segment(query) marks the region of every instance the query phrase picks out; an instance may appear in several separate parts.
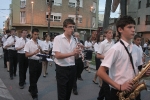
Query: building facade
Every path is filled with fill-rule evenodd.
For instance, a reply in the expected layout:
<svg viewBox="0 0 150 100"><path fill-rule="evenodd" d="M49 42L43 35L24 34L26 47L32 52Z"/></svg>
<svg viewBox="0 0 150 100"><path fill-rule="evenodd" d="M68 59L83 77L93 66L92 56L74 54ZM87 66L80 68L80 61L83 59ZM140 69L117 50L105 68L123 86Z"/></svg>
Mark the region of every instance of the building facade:
<svg viewBox="0 0 150 100"><path fill-rule="evenodd" d="M17 32L19 33L22 29L26 29L30 32L33 27L35 27L39 28L40 32L40 37L43 37L44 34L47 33L48 29L48 25L49 11L48 6L49 0L12 0L12 4L10 6L11 9L10 18L11 25L9 26L16 28ZM76 8L77 4L76 0L52 0L52 9L50 19L50 32L53 33L63 33L63 22L66 18L70 18L74 20L76 23ZM93 30L97 29L98 25L98 12L99 0L91 0L87 2L87 0L80 0L80 4L78 19L78 24L77 22L78 28L78 32L82 33L86 33L89 34L91 30ZM31 1L35 2L32 5Z"/></svg>
<svg viewBox="0 0 150 100"><path fill-rule="evenodd" d="M136 24L136 30L137 34L141 35L143 39L143 43L146 39L150 39L150 0L130 0L130 5L128 7L128 15L131 15L136 21L137 26Z"/></svg>

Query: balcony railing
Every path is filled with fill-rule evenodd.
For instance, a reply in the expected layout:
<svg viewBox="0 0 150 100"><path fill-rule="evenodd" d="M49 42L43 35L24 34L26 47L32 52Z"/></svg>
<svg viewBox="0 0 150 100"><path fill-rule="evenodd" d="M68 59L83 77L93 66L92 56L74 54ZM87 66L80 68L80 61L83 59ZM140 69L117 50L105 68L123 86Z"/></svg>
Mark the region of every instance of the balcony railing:
<svg viewBox="0 0 150 100"><path fill-rule="evenodd" d="M150 21L145 21L145 25L150 25Z"/></svg>
<svg viewBox="0 0 150 100"><path fill-rule="evenodd" d="M20 1L20 8L25 8L26 6L26 2L24 1Z"/></svg>

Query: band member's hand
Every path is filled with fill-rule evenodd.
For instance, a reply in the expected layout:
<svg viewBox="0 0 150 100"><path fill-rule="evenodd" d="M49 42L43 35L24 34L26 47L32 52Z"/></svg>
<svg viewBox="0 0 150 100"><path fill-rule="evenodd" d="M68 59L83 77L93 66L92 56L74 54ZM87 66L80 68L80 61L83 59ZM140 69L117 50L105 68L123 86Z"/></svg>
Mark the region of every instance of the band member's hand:
<svg viewBox="0 0 150 100"><path fill-rule="evenodd" d="M128 91L128 92L132 90L133 88L133 83L130 81L129 81L125 82L125 83L121 85L121 91Z"/></svg>
<svg viewBox="0 0 150 100"><path fill-rule="evenodd" d="M76 47L73 52L73 55L77 55L80 54L81 50L80 51L79 47Z"/></svg>
<svg viewBox="0 0 150 100"><path fill-rule="evenodd" d="M40 52L40 50L38 49L33 53L36 54Z"/></svg>
<svg viewBox="0 0 150 100"><path fill-rule="evenodd" d="M149 68L145 74L146 76L150 76L150 70Z"/></svg>

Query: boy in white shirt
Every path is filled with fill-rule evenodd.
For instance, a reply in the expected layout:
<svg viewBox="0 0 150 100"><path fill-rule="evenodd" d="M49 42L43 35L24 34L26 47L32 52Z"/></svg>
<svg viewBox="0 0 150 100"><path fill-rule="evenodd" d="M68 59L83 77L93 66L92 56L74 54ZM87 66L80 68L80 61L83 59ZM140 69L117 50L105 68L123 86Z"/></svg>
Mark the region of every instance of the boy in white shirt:
<svg viewBox="0 0 150 100"><path fill-rule="evenodd" d="M63 23L63 25L64 33L55 37L53 45L53 50L51 50L55 53L55 57L54 61L56 65L56 74L57 84L58 100L70 100L71 92L73 87L73 83L76 75L75 57L77 57L80 53L81 50L79 48L76 43L74 37L73 39L72 33L74 32L75 24L73 20L71 19L66 19Z"/></svg>
<svg viewBox="0 0 150 100"><path fill-rule="evenodd" d="M120 41L118 42L112 47L108 51L98 71L98 75L106 82L111 85L111 96L110 96L112 100L119 100L119 98L116 94L120 91L131 91L133 88L133 82L131 81L138 73L138 66L143 65L142 60L139 56L138 54L139 50L134 46L133 45L131 41L134 37L135 31L135 22L133 18L129 16L124 16L117 21L116 26L118 32L121 37ZM149 69L146 73L146 75L150 75L150 71ZM106 72L109 68L109 77ZM131 59L133 60L130 60Z"/></svg>

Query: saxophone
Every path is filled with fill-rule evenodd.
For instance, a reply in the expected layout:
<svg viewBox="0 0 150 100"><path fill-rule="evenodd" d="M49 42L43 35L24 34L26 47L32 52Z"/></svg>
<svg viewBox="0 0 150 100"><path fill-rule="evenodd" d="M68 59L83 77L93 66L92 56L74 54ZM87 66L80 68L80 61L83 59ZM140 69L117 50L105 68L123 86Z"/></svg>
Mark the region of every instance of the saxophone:
<svg viewBox="0 0 150 100"><path fill-rule="evenodd" d="M133 90L129 92L125 91L119 92L116 94L119 96L119 100L134 100L139 94L142 90L146 90L147 89L145 83L143 82L140 83L141 78L143 77L146 72L150 67L150 62L149 60L148 64L146 64L138 74L138 75L135 76L132 80L133 84L134 82L133 86Z"/></svg>

